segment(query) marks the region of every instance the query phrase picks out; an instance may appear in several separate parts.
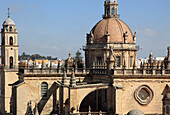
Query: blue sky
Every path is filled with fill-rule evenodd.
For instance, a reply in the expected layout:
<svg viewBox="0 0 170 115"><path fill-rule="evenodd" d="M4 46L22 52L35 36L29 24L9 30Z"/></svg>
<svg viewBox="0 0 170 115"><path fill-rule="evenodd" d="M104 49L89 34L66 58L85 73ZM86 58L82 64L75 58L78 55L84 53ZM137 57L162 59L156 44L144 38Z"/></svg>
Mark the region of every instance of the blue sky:
<svg viewBox="0 0 170 115"><path fill-rule="evenodd" d="M2 24L7 17L7 8L9 7L11 10L11 19L13 19L16 24L18 30L19 40L19 53L25 52L30 54L34 54L36 53L47 56L49 55L63 59L67 57L70 51L74 57L76 51L80 49L85 43L86 33L90 32L90 31L95 24L102 19L102 15L104 11L104 0L1 0L0 7L0 23ZM120 17L124 22L128 24L132 31L132 32L137 31L137 43L142 49L138 53L138 57L147 57L150 52L153 52L154 57L159 56L163 56L167 55L167 46L170 46L170 22L170 10L169 3L170 5L170 0L118 0L119 4L119 11Z"/></svg>

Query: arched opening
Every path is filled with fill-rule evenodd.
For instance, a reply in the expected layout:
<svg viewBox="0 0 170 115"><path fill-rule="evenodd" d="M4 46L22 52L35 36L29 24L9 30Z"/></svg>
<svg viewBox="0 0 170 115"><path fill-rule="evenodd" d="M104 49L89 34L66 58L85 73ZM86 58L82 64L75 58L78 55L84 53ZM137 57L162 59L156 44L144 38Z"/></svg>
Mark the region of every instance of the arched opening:
<svg viewBox="0 0 170 115"><path fill-rule="evenodd" d="M101 90L96 90L87 95L83 100L80 105L80 107L79 111L82 112L89 112L89 106L91 110L91 112L100 112L98 111L106 112L107 110L107 89L99 89Z"/></svg>
<svg viewBox="0 0 170 115"><path fill-rule="evenodd" d="M6 31L8 32L8 26L5 26Z"/></svg>
<svg viewBox="0 0 170 115"><path fill-rule="evenodd" d="M42 82L41 87L41 96L43 97L47 97L48 85L48 83L46 82Z"/></svg>
<svg viewBox="0 0 170 115"><path fill-rule="evenodd" d="M10 26L10 32L12 32L12 26Z"/></svg>
<svg viewBox="0 0 170 115"><path fill-rule="evenodd" d="M114 15L114 13L115 9L113 7L112 9L112 15Z"/></svg>
<svg viewBox="0 0 170 115"><path fill-rule="evenodd" d="M13 57L10 57L9 62L10 60L10 69L14 68L13 67Z"/></svg>
<svg viewBox="0 0 170 115"><path fill-rule="evenodd" d="M120 67L120 57L118 56L116 57L117 63L117 67Z"/></svg>
<svg viewBox="0 0 170 115"><path fill-rule="evenodd" d="M132 63L133 59L133 56L130 56L130 67L134 66L133 65L133 61Z"/></svg>
<svg viewBox="0 0 170 115"><path fill-rule="evenodd" d="M13 37L10 37L10 45L13 45Z"/></svg>

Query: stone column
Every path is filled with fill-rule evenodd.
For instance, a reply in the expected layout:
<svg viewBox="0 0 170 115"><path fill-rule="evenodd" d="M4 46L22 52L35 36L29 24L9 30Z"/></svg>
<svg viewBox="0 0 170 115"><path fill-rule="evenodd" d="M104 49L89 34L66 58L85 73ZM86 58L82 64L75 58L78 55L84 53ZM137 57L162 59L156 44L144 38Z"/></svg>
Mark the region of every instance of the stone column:
<svg viewBox="0 0 170 115"><path fill-rule="evenodd" d="M96 110L98 110L98 90L96 90L95 92L96 96L95 94L96 98Z"/></svg>
<svg viewBox="0 0 170 115"><path fill-rule="evenodd" d="M107 109L110 114L113 114L114 110L114 100L115 102L114 97L114 90L115 90L112 84L108 87L107 92L107 102L108 106Z"/></svg>
<svg viewBox="0 0 170 115"><path fill-rule="evenodd" d="M115 97L116 95L115 100L115 106L114 104L115 108L115 113L117 114L121 114L122 112L122 91L123 87L120 83L120 85L116 85L115 88L116 92L115 90Z"/></svg>
<svg viewBox="0 0 170 115"><path fill-rule="evenodd" d="M62 115L63 115L63 99L64 95L63 97L64 92L63 87L62 85L59 89L59 93L60 91L59 96L59 114Z"/></svg>
<svg viewBox="0 0 170 115"><path fill-rule="evenodd" d="M57 111L57 90L55 90L53 94L53 113L56 113Z"/></svg>

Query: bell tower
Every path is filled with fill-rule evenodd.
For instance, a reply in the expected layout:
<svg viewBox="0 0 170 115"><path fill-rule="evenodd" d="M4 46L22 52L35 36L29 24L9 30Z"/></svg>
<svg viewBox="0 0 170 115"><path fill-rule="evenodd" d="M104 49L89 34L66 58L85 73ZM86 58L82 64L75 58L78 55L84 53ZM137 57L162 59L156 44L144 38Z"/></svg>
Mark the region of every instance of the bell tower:
<svg viewBox="0 0 170 115"><path fill-rule="evenodd" d="M16 29L14 21L11 19L10 18L9 8L8 10L8 17L4 22L2 25L1 34L1 64L2 64L0 68L0 114L5 115L12 112L11 103L12 105L12 96L11 98L12 92L12 88L8 85L15 83L18 79L18 74L17 76L18 70L18 49L17 34L17 29Z"/></svg>
<svg viewBox="0 0 170 115"><path fill-rule="evenodd" d="M1 62L3 66L7 69L11 69L18 68L18 50L17 35L17 29L16 29L14 21L10 19L10 14L8 10L8 16L7 20L4 21L2 30L1 31L1 60L2 58Z"/></svg>

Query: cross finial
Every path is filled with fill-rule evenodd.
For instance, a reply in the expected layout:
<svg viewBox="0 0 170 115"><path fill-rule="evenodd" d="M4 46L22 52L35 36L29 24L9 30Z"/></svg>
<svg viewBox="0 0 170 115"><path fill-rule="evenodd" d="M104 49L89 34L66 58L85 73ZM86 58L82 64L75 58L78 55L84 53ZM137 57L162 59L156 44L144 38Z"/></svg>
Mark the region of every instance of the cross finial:
<svg viewBox="0 0 170 115"><path fill-rule="evenodd" d="M10 10L9 12L10 9L8 7L8 18L10 18Z"/></svg>

